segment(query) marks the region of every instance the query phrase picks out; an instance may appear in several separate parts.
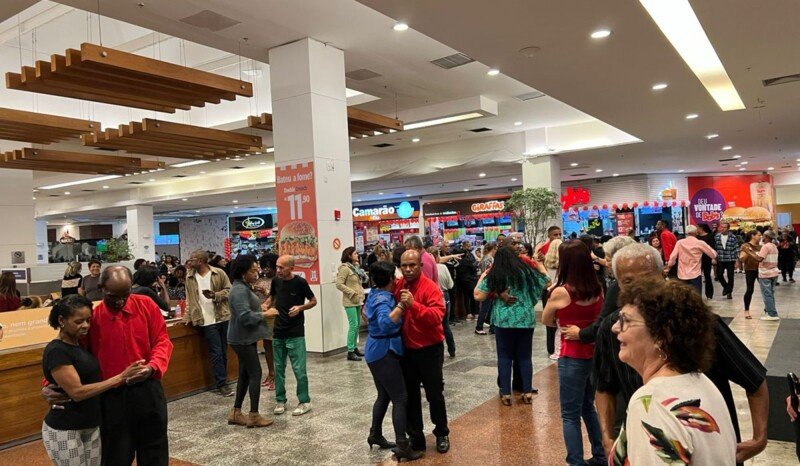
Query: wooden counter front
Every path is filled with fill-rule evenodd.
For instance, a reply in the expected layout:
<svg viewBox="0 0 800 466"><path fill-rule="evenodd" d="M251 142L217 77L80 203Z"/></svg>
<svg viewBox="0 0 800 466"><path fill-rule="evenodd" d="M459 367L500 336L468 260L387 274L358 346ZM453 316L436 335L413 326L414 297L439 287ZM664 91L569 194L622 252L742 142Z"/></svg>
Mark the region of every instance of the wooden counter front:
<svg viewBox="0 0 800 466"><path fill-rule="evenodd" d="M0 449L8 448L40 434L42 422L48 408L40 395L42 376L41 358L45 345L34 345L26 347L0 351ZM168 332L174 348L168 369L162 381L166 396L171 400L182 396L213 387L214 381L209 361L209 356L204 338L196 329L179 324L168 325ZM238 360L229 346L227 371L229 380L236 379L238 372Z"/></svg>

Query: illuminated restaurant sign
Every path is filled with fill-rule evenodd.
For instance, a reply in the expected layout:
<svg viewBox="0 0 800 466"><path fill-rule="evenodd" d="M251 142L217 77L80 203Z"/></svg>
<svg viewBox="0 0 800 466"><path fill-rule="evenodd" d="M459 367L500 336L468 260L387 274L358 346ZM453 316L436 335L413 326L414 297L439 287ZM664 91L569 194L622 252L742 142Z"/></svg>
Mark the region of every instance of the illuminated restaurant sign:
<svg viewBox="0 0 800 466"><path fill-rule="evenodd" d="M397 203L390 203L374 205L369 205L354 207L352 211L353 221L375 221L386 220L407 219L419 216L419 201L404 201Z"/></svg>

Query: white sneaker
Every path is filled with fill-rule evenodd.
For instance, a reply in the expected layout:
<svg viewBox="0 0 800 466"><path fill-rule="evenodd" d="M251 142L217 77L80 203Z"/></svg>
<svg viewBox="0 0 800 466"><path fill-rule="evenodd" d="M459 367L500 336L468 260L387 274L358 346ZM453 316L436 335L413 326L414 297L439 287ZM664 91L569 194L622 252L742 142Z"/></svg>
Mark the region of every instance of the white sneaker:
<svg viewBox="0 0 800 466"><path fill-rule="evenodd" d="M779 321L780 319L781 318L777 316L773 316L765 315L760 318L760 320L765 321Z"/></svg>
<svg viewBox="0 0 800 466"><path fill-rule="evenodd" d="M281 415L285 413L286 409L285 404L284 404L278 403L272 412L276 415Z"/></svg>
<svg viewBox="0 0 800 466"><path fill-rule="evenodd" d="M310 403L299 403L297 407L292 413L293 416L299 416L305 414L310 411L311 411L312 407Z"/></svg>
<svg viewBox="0 0 800 466"><path fill-rule="evenodd" d="M559 359L559 355L554 353L554 354L549 355L549 359L553 360L557 360Z"/></svg>

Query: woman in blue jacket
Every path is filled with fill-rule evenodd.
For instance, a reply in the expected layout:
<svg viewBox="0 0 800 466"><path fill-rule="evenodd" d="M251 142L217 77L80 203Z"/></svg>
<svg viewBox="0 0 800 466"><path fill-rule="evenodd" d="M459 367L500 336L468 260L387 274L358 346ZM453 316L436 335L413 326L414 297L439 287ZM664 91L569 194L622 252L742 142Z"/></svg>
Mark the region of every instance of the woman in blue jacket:
<svg viewBox="0 0 800 466"><path fill-rule="evenodd" d="M420 458L424 453L412 450L406 434L406 421L407 395L400 365L400 358L403 353L403 345L400 330L405 309L393 297L395 282L395 267L393 263L379 261L371 265L370 272L374 285L366 300L364 311L368 324L368 337L365 347L365 359L372 374L378 393L373 409L372 418L372 425L368 439L369 446L378 445L382 450L396 447L395 454L398 461L402 459L413 460ZM391 400L393 406L392 420L396 438L396 445L387 441L382 434L382 422Z"/></svg>

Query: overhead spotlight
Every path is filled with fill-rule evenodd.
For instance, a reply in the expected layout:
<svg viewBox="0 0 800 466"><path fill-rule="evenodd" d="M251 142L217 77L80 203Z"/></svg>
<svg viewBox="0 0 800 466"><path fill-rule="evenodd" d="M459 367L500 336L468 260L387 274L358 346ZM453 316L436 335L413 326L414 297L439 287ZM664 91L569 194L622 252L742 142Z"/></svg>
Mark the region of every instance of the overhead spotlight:
<svg viewBox="0 0 800 466"><path fill-rule="evenodd" d="M523 123L522 121L518 121L513 123L515 124L513 125L517 126L521 126Z"/></svg>
<svg viewBox="0 0 800 466"><path fill-rule="evenodd" d="M719 137L719 135L715 133L710 133L712 134L705 135L706 139L713 139Z"/></svg>
<svg viewBox="0 0 800 466"><path fill-rule="evenodd" d="M652 86L652 90L662 90L668 87L668 84L664 83L657 83Z"/></svg>
<svg viewBox="0 0 800 466"><path fill-rule="evenodd" d="M579 164L575 162L574 162L569 165L572 167L577 167Z"/></svg>
<svg viewBox="0 0 800 466"><path fill-rule="evenodd" d="M487 71L487 75L491 76L495 76L500 74L500 72L498 69L492 68Z"/></svg>
<svg viewBox="0 0 800 466"><path fill-rule="evenodd" d="M611 31L606 29L601 29L593 32L592 32L590 37L594 39L600 39L609 37L611 35Z"/></svg>
<svg viewBox="0 0 800 466"><path fill-rule="evenodd" d="M411 138L411 142L415 143L420 142L420 138L416 137L412 139Z"/></svg>
<svg viewBox="0 0 800 466"><path fill-rule="evenodd" d="M727 146L723 146L722 149L723 151L727 151L732 149L733 147L729 145L725 145Z"/></svg>
<svg viewBox="0 0 800 466"><path fill-rule="evenodd" d="M687 114L685 118L688 120L695 119L699 117L699 115L695 113L689 113L691 114Z"/></svg>
<svg viewBox="0 0 800 466"><path fill-rule="evenodd" d="M393 29L395 31L396 31L400 32L405 31L409 29L409 25L403 22L398 22L394 24Z"/></svg>
<svg viewBox="0 0 800 466"><path fill-rule="evenodd" d="M479 175L477 176L481 177L481 178L486 176L486 173L479 173Z"/></svg>
<svg viewBox="0 0 800 466"><path fill-rule="evenodd" d="M513 182L515 182L519 180L516 178L513 178L509 179Z"/></svg>

